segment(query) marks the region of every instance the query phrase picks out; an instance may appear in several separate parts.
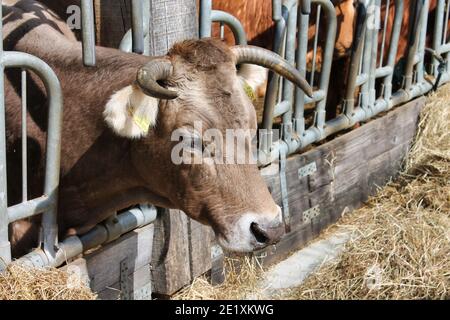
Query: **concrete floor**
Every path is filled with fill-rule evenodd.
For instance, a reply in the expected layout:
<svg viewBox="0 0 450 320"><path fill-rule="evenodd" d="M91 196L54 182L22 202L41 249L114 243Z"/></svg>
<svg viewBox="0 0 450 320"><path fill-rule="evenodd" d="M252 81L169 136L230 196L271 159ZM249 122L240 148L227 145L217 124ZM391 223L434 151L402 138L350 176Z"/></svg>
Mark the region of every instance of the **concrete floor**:
<svg viewBox="0 0 450 320"><path fill-rule="evenodd" d="M281 290L296 287L302 284L306 277L315 271L323 264L337 257L342 250L345 244L350 238L350 232L339 232L325 239L314 242L307 247L295 253L285 260L273 266L265 272L264 278L259 285L264 297L269 298ZM251 299L253 297L247 297Z"/></svg>

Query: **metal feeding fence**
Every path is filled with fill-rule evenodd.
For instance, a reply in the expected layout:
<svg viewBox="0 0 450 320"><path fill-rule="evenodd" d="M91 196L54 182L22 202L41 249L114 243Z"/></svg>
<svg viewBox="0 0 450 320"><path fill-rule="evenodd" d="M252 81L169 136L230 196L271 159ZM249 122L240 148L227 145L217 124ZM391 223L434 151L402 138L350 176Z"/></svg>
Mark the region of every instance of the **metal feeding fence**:
<svg viewBox="0 0 450 320"><path fill-rule="evenodd" d="M335 133L351 127L356 123L366 121L385 111L415 98L450 80L448 69L450 43L446 43L450 0L437 0L434 25L428 27L429 0L415 1L408 39L408 52L400 86L394 88L393 81L398 47L405 10L405 0L362 0L358 2L356 28L342 112L332 119L327 119L326 106L337 28L337 19L334 4L329 0L273 0L273 19L275 26L273 49L296 67L303 76L307 76L308 32L312 11L316 9L315 20L316 30L313 45L313 66L309 76L309 82L315 89L313 97L309 98L291 83L271 73L269 77L263 115L258 156L261 166L280 160L280 174L283 178L283 164L287 156L313 143L318 142ZM19 52L6 52L0 47L0 174L0 258L7 263L11 260L8 238L8 225L14 221L39 214L43 214L40 242L42 246L20 259L36 266L52 265L56 266L88 249L113 240L132 229L151 223L156 217L156 210L152 207L142 206L117 215L80 237L70 237L61 242L57 241L57 223L56 216L59 175L60 140L63 99L57 77L47 64L35 57ZM31 70L40 76L45 85L49 99L49 106L46 173L44 195L36 199L27 200L27 166L24 160L22 178L23 202L9 208L7 202L4 85L4 68L22 68L22 159L26 159L26 70ZM128 31L120 44L120 49L127 52L150 54L150 35L149 28L151 0L131 0L132 28ZM199 36L205 37L211 36L212 23L220 23L222 36L227 25L232 31L238 44L247 43L245 31L241 23L229 13L212 9L212 0L200 0ZM95 66L95 28L93 0L81 0L82 34L84 65ZM305 105L314 105L314 120L309 126L305 120ZM274 118L281 118L281 139L275 140L273 132ZM390 35L387 31L389 9L381 16L382 6L395 10ZM318 46L319 40L323 43L321 70L317 69L314 64L319 53ZM426 47L426 35L432 35L431 48ZM286 185L281 179L281 192L287 194ZM319 30L324 28L324 38L319 39ZM426 75L434 76L434 83L427 80ZM284 210L287 211L287 203L283 203Z"/></svg>

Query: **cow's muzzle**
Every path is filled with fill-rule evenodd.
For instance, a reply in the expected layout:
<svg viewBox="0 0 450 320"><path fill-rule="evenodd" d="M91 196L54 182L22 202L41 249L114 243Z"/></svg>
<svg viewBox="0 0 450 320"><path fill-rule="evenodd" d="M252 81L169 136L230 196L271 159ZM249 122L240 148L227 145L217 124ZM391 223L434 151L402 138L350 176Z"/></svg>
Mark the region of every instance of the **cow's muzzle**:
<svg viewBox="0 0 450 320"><path fill-rule="evenodd" d="M250 226L250 230L257 242L263 246L270 245L278 242L281 238L284 233L285 228L281 223L276 226L267 226L261 225L253 221Z"/></svg>
<svg viewBox="0 0 450 320"><path fill-rule="evenodd" d="M282 219L281 210L277 205L277 213L258 213L250 212L243 215L236 221L229 226L226 233L222 234L218 234L218 240L222 247L227 250L237 252L250 252L261 249L269 245L277 243L285 233L285 228Z"/></svg>

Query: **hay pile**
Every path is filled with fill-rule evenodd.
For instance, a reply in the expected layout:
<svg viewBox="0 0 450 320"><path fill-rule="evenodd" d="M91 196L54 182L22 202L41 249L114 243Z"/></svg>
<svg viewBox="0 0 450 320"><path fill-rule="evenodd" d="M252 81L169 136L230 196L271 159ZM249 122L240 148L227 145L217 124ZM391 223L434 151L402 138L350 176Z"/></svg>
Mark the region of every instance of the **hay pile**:
<svg viewBox="0 0 450 320"><path fill-rule="evenodd" d="M83 282L74 281L72 274L59 269L51 268L39 269L35 269L15 264L11 264L5 271L0 273L0 300L96 300L96 295L92 293L90 289Z"/></svg>
<svg viewBox="0 0 450 320"><path fill-rule="evenodd" d="M422 113L417 137L406 162L404 171L396 181L390 183L375 196L369 200L366 206L341 220L337 228L351 229L353 235L352 240L348 242L340 258L325 266L308 278L302 286L286 294L284 298L301 299L450 299L450 106L450 86L447 85L437 93L430 96L427 104Z"/></svg>
<svg viewBox="0 0 450 320"><path fill-rule="evenodd" d="M226 281L222 284L218 286L212 286L206 276L202 276L195 279L191 285L183 289L171 298L175 300L216 300L245 299L249 297L256 299L264 298L264 295L260 291L259 282L262 278L263 270L256 260L249 257L242 257L240 258L226 258L225 262L226 276Z"/></svg>
<svg viewBox="0 0 450 320"><path fill-rule="evenodd" d="M339 231L350 231L352 235L344 250L337 259L319 268L318 272L310 275L300 287L283 291L282 295L271 298L296 299L450 299L450 91L450 84L430 96L427 104L422 113L417 136L405 165L404 170L397 179L386 186L362 208L342 218L337 225L330 227L323 236L331 235ZM263 277L255 265L251 263L242 282L241 274L229 274L226 283L218 287L211 287L204 278L197 279L192 285L174 298L180 299L238 299L250 296L255 297L261 296L262 288L258 288L257 282Z"/></svg>

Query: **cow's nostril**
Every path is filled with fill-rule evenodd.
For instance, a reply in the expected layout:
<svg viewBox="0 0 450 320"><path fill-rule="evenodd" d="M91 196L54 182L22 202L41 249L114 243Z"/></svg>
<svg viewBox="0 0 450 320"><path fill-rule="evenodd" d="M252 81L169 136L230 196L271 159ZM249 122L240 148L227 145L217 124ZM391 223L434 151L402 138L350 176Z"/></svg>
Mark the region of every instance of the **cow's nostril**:
<svg viewBox="0 0 450 320"><path fill-rule="evenodd" d="M255 237L256 239L259 243L268 243L270 239L266 231L261 228L257 223L253 222L250 226L250 229L252 233Z"/></svg>

